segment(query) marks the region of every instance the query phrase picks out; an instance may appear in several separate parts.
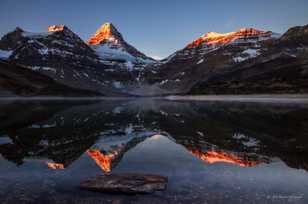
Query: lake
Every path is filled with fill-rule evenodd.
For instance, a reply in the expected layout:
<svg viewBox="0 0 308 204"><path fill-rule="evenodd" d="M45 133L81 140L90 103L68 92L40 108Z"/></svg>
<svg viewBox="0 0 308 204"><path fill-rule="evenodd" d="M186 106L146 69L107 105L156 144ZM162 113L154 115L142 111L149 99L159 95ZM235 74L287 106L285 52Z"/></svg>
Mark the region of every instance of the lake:
<svg viewBox="0 0 308 204"><path fill-rule="evenodd" d="M216 101L175 98L168 100L162 98L126 99L115 100L0 100L0 203L172 203L308 203L308 104L305 100L299 103L276 100L263 102L223 100ZM169 180L167 190L147 195L127 195L105 194L82 190L78 187L80 182L100 174L110 173L148 173L167 176Z"/></svg>

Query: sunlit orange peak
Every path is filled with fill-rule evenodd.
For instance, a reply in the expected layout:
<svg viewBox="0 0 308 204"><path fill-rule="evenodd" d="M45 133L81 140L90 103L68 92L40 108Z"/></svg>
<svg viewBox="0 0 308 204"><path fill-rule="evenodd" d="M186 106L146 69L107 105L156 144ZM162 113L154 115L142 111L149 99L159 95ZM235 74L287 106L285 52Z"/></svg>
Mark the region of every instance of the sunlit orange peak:
<svg viewBox="0 0 308 204"><path fill-rule="evenodd" d="M203 43L207 45L212 45L225 44L240 38L259 36L269 36L273 33L270 32L262 31L252 28L242 28L238 31L236 32L222 33L224 34L214 32L210 32L203 35L199 38L194 41L187 46L189 48L191 48L199 45Z"/></svg>
<svg viewBox="0 0 308 204"><path fill-rule="evenodd" d="M47 162L47 165L49 169L64 169L64 165L60 163Z"/></svg>
<svg viewBox="0 0 308 204"><path fill-rule="evenodd" d="M60 31L64 30L65 28L65 26L63 25L51 25L53 26L49 26L48 29L49 32Z"/></svg>
<svg viewBox="0 0 308 204"><path fill-rule="evenodd" d="M99 44L105 40L114 41L116 44L118 40L117 38L122 38L122 36L121 35L113 25L113 24L108 22L106 23L105 23L97 30L93 36L88 39L88 44L95 45Z"/></svg>

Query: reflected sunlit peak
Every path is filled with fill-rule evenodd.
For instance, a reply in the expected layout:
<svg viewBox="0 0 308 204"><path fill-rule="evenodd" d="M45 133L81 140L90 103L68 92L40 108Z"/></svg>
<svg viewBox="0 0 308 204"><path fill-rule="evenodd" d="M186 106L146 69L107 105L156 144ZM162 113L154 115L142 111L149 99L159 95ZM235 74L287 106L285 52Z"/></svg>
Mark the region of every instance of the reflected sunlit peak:
<svg viewBox="0 0 308 204"><path fill-rule="evenodd" d="M47 165L49 169L64 169L65 167L64 168L64 164L61 163L47 162Z"/></svg>
<svg viewBox="0 0 308 204"><path fill-rule="evenodd" d="M116 158L119 155L119 151L115 150L110 153L106 154L106 155L102 153L98 150L87 150L87 152L86 152L96 163L105 173L110 173L112 168L112 163Z"/></svg>
<svg viewBox="0 0 308 204"><path fill-rule="evenodd" d="M259 160L253 161L248 160L247 158L243 158L232 153L225 152L221 151L211 151L203 152L200 150L196 150L189 150L191 153L200 159L209 163L210 164L218 163L221 162L225 163L229 163L244 167L252 167L264 162L264 161Z"/></svg>

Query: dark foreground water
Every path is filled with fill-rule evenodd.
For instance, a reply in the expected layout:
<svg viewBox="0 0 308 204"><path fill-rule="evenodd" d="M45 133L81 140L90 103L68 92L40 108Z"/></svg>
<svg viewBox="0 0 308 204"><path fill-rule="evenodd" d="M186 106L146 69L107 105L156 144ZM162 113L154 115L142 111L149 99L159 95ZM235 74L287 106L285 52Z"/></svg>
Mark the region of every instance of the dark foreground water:
<svg viewBox="0 0 308 204"><path fill-rule="evenodd" d="M308 104L288 104L190 101L142 100L127 100L83 101L0 101L0 203L176 203L308 203ZM79 183L98 174L112 173L115 172L153 173L169 177L168 190L150 195L135 195L131 196L104 194L85 191L78 188Z"/></svg>

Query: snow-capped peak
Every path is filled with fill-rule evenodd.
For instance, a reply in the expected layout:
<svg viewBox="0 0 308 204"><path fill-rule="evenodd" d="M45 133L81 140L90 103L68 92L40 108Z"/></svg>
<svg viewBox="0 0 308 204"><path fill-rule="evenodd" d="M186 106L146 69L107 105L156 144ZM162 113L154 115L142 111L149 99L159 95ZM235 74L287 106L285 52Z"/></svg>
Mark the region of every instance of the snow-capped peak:
<svg viewBox="0 0 308 204"><path fill-rule="evenodd" d="M87 42L96 52L99 57L104 61L114 61L124 63L124 67L128 64L131 66L127 67L130 71L132 68L131 63L135 64L146 64L156 62L153 59L148 57L126 42L123 37L121 33L117 30L113 24L108 22L103 24L95 33L94 35L89 38ZM125 63L129 61L130 63Z"/></svg>

